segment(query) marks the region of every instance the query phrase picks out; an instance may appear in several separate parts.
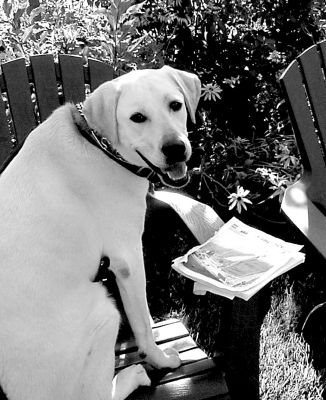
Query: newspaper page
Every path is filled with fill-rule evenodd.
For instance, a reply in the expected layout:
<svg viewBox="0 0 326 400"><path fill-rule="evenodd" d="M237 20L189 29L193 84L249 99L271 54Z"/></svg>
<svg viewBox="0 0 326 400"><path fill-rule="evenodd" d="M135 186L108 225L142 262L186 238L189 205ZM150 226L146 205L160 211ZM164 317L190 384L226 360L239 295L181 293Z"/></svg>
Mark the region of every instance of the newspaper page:
<svg viewBox="0 0 326 400"><path fill-rule="evenodd" d="M247 300L270 281L279 275L298 265L304 261L304 254L300 252L302 246L283 241L245 224L234 217L220 228L210 240L192 249L185 255L174 260L172 266L175 270L193 280L197 283L197 290L208 290L232 299L236 296Z"/></svg>

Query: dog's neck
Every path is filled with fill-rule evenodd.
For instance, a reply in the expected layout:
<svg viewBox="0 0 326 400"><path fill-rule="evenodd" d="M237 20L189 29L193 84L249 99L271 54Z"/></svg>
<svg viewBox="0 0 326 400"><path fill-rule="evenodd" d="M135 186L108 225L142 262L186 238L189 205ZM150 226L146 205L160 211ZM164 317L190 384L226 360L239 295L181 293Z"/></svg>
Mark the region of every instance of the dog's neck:
<svg viewBox="0 0 326 400"><path fill-rule="evenodd" d="M134 174L141 178L145 178L153 185L160 183L173 188L182 188L188 184L190 179L188 173L184 178L174 182L167 174L161 172L159 168L154 165L139 152L134 152L134 155L138 154L137 158L141 159L148 166L142 166L134 164L132 160L134 157L124 151L119 152L113 148L107 138L102 137L89 126L82 112L82 105L78 104L75 108L72 108L72 118L80 134L92 144L101 150L110 158Z"/></svg>
<svg viewBox="0 0 326 400"><path fill-rule="evenodd" d="M90 128L82 112L81 107L77 105L75 110L72 111L72 116L75 124L80 134L92 144L101 150L110 158L131 172L139 177L148 179L152 183L159 183L159 178L156 172L149 167L139 166L128 161L129 156L127 159L122 156L122 154L112 147L108 139L97 134L94 130Z"/></svg>

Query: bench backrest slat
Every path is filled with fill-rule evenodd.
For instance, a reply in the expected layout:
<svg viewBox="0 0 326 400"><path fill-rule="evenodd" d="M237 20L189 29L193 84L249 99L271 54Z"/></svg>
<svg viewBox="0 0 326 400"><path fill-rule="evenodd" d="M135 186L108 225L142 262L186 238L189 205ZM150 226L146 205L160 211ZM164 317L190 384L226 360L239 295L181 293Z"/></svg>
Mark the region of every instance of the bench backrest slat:
<svg viewBox="0 0 326 400"><path fill-rule="evenodd" d="M36 126L36 122L31 97L31 92L25 63L25 59L21 58L15 60L10 63L6 63L2 65L2 70L6 87L15 133L18 143L22 142L32 128Z"/></svg>
<svg viewBox="0 0 326 400"><path fill-rule="evenodd" d="M303 82L303 78L297 61L293 61L290 65L282 81L288 96L288 100L292 117L291 119L293 127L296 133L296 138L304 167L307 172L312 171L317 173L324 161L322 155L320 146L315 137L315 126L312 119L312 114L307 101L307 96Z"/></svg>
<svg viewBox="0 0 326 400"><path fill-rule="evenodd" d="M41 122L45 120L60 104L59 102L57 82L55 69L53 55L40 55L30 57L31 68L32 70L39 113Z"/></svg>
<svg viewBox="0 0 326 400"><path fill-rule="evenodd" d="M319 135L320 144L325 154L326 132L326 84L323 69L322 60L316 46L314 46L302 54L298 59L304 76L307 91L311 105L311 107Z"/></svg>
<svg viewBox="0 0 326 400"><path fill-rule="evenodd" d="M64 99L65 102L71 102L75 103L82 102L85 98L84 70L83 64L83 60L80 56L64 55L59 55L59 61L61 77L63 89Z"/></svg>
<svg viewBox="0 0 326 400"><path fill-rule="evenodd" d="M0 95L0 161L5 159L10 152L12 145L10 132L6 115L5 105L3 100Z"/></svg>
<svg viewBox="0 0 326 400"><path fill-rule="evenodd" d="M305 177L307 183L309 183L307 191L308 195L312 201L320 204L326 208L326 156L326 87L323 57L322 53L315 44L302 53L297 59L293 61L282 75L281 80L287 100L290 112L291 120L304 167Z"/></svg>
<svg viewBox="0 0 326 400"><path fill-rule="evenodd" d="M89 78L90 88L92 92L101 84L114 78L114 72L113 68L104 63L100 63L97 61L93 59L89 59L88 63L89 69Z"/></svg>
<svg viewBox="0 0 326 400"><path fill-rule="evenodd" d="M10 118L6 116L8 105L4 102L0 92L0 165L8 156L12 148L12 137L15 136L20 144L26 136L38 123L43 121L61 104L68 101L76 103L84 101L85 97L85 84L89 84L92 91L105 81L113 79L114 71L108 64L94 59L89 59L88 66L84 66L83 57L70 55L59 55L59 63L54 61L53 55L39 55L30 57L30 65L26 66L26 59L17 59L1 65L0 85L4 98L8 100L13 122L13 128L10 122ZM31 84L34 85L36 100L31 98Z"/></svg>

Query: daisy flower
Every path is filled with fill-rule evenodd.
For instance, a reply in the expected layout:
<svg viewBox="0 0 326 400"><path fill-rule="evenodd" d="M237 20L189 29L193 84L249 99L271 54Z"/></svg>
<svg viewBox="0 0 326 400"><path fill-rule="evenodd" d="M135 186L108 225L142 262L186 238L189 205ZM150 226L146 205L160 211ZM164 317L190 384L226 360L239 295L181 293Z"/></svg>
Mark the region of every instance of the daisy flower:
<svg viewBox="0 0 326 400"><path fill-rule="evenodd" d="M237 186L237 188L236 193L233 193L228 196L229 202L229 210L231 210L236 207L239 214L241 213L242 209L247 210L247 204L252 204L252 203L247 197L250 191L248 190L244 190L243 186Z"/></svg>

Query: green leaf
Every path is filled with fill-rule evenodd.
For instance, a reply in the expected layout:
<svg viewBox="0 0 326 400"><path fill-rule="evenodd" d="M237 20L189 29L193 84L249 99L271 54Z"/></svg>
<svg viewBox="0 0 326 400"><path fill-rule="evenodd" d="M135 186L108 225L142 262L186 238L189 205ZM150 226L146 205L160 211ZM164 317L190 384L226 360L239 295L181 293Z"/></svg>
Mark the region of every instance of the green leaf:
<svg viewBox="0 0 326 400"><path fill-rule="evenodd" d="M108 22L112 30L116 30L117 26L117 18L115 17L118 17L111 14L109 14L107 18L108 20Z"/></svg>
<svg viewBox="0 0 326 400"><path fill-rule="evenodd" d="M3 7L2 5L3 10L8 18L10 17L11 12L12 8L12 4L11 3L10 4L8 0L4 0Z"/></svg>
<svg viewBox="0 0 326 400"><path fill-rule="evenodd" d="M118 9L115 4L111 1L111 7L108 13L108 16L112 16L110 17L116 21L118 20L118 16L119 12Z"/></svg>
<svg viewBox="0 0 326 400"><path fill-rule="evenodd" d="M128 48L129 52L132 52L136 50L141 44L147 35L146 33L145 35L144 35L138 39Z"/></svg>
<svg viewBox="0 0 326 400"><path fill-rule="evenodd" d="M24 13L25 11L25 10L23 7L22 9L18 9L16 13L14 14L13 21L16 28L19 28L20 27L20 23L21 23L20 19Z"/></svg>
<svg viewBox="0 0 326 400"><path fill-rule="evenodd" d="M42 43L43 43L48 36L48 31L43 31L41 35L40 34L39 42Z"/></svg>
<svg viewBox="0 0 326 400"><path fill-rule="evenodd" d="M30 22L33 22L34 19L42 13L43 9L43 7L41 6L38 7L33 9L30 13Z"/></svg>
<svg viewBox="0 0 326 400"><path fill-rule="evenodd" d="M119 14L120 16L126 13L127 10L134 4L134 0L128 0L124 1L121 1L119 7L118 5Z"/></svg>
<svg viewBox="0 0 326 400"><path fill-rule="evenodd" d="M28 40L32 33L33 32L34 24L32 25L26 29L23 35L21 41L22 39L23 44L24 43Z"/></svg>
<svg viewBox="0 0 326 400"><path fill-rule="evenodd" d="M34 9L38 8L40 5L40 1L38 0L29 0L29 5L26 10L28 15L30 15Z"/></svg>
<svg viewBox="0 0 326 400"><path fill-rule="evenodd" d="M132 14L131 15L139 13L141 10L141 9L145 3L145 1L142 2L138 4L133 5L129 8L128 13Z"/></svg>

